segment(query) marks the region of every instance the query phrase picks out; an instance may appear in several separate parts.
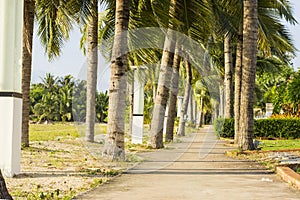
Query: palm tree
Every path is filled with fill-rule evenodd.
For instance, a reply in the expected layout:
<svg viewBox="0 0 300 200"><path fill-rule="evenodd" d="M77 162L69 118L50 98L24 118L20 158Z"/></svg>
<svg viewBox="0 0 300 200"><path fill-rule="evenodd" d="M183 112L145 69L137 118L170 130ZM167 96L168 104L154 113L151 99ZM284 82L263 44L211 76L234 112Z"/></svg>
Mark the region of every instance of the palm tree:
<svg viewBox="0 0 300 200"><path fill-rule="evenodd" d="M23 146L28 147L29 145L29 124L30 104L30 96L29 98L30 90L31 75L32 57L32 42L33 34L34 20L35 0L24 0L23 28L22 43L22 95L23 100L22 109L22 137L21 141Z"/></svg>
<svg viewBox="0 0 300 200"><path fill-rule="evenodd" d="M292 43L289 34L285 28L278 19L283 18L288 22L292 24L296 22L292 15L290 3L284 0L266 0L258 2L258 47L261 55L268 57L273 55L279 58L285 62L288 62L286 58L286 54L292 54L295 52L295 48ZM242 31L242 25L240 25L236 55L235 86L235 119L241 119L239 118L241 111L241 97L242 83L238 80L242 80L242 74L244 63L242 63L243 50L242 45L243 40ZM235 142L238 142L240 129L241 125L239 120L235 120Z"/></svg>
<svg viewBox="0 0 300 200"><path fill-rule="evenodd" d="M58 94L60 102L60 117L62 121L70 121L72 118L72 97L74 89L74 84L73 77L70 75L66 75L66 76L58 80L59 86L58 90Z"/></svg>
<svg viewBox="0 0 300 200"><path fill-rule="evenodd" d="M98 56L98 0L93 0L89 3L91 3L91 9L92 7L90 18L89 16L88 29L88 60L87 83L87 98L86 105L87 103L86 110L86 134L85 139L90 142L94 142L94 131L95 119L96 113L95 115L96 109L95 105L96 99L97 74Z"/></svg>
<svg viewBox="0 0 300 200"><path fill-rule="evenodd" d="M53 78L55 77L49 73L47 73L45 78L42 80L43 92L42 98L41 101L34 105L33 111L34 113L38 118L38 123L39 123L44 120L50 121L51 120L56 120L54 121L60 120L60 102L59 95L58 91L57 78Z"/></svg>
<svg viewBox="0 0 300 200"><path fill-rule="evenodd" d="M38 34L47 54L49 61L60 55L61 48L63 44L69 37L69 32L71 31L73 24L76 20L84 21L89 12L89 8L88 6L89 0L80 0L82 1L72 0L67 2L61 0L57 1L35 0L24 0L24 10L22 48L22 90L23 96L22 119L22 142L24 146L29 146L29 134L28 134L30 102L29 98L30 90L31 75L32 53L32 42L34 22L34 14L35 12L38 26Z"/></svg>
<svg viewBox="0 0 300 200"><path fill-rule="evenodd" d="M169 106L167 122L166 129L166 136L165 140L166 142L170 142L173 141L174 129L175 120L176 114L176 106L178 91L179 75L179 71L181 59L178 52L179 50L177 45L176 48L174 58L172 79L171 86L171 90L169 100Z"/></svg>
<svg viewBox="0 0 300 200"><path fill-rule="evenodd" d="M198 103L199 107L199 112L198 117L199 115L198 122L198 128L201 128L203 124L204 119L205 109L209 103L207 102L210 102L208 90L203 81L203 79L199 78L195 83L194 91L197 103Z"/></svg>
<svg viewBox="0 0 300 200"><path fill-rule="evenodd" d="M224 55L225 73L224 77L225 95L225 109L224 116L225 118L229 118L233 117L233 84L232 73L233 69L232 62L232 54L231 39L231 35L228 33L227 33L224 38Z"/></svg>
<svg viewBox="0 0 300 200"><path fill-rule="evenodd" d="M163 131L164 117L166 109L168 99L169 95L172 72L171 68L173 65L173 63L175 48L174 36L172 31L168 30L165 38L164 45L164 49L161 61L160 72L158 82L157 90L151 123L150 136L150 146L153 148L163 148ZM177 0L171 0L169 12L172 17L176 12L176 6ZM170 21L168 25L171 29L173 25Z"/></svg>
<svg viewBox="0 0 300 200"><path fill-rule="evenodd" d="M192 71L191 64L190 64L188 59L186 57L185 59L186 75L186 79L185 88L184 97L180 113L180 118L177 135L182 136L186 135L185 134L185 126L187 110L190 97L191 89L192 75Z"/></svg>
<svg viewBox="0 0 300 200"><path fill-rule="evenodd" d="M117 0L116 3L115 29L115 33L113 46L111 60L111 74L110 85L108 118L107 133L107 138L104 149L103 155L107 157L111 160L125 159L124 142L124 138L125 124L124 126L126 103L127 73L127 34L130 12L129 14L130 6L130 0Z"/></svg>
<svg viewBox="0 0 300 200"><path fill-rule="evenodd" d="M155 9L157 16L159 16L160 24L168 28L178 30L186 34L189 30L189 36L193 38L200 36L196 39L199 40L206 38L205 31L207 34L207 30L204 31L201 26L196 26L206 22L205 18L207 17L206 14L207 9L202 2L197 1L175 0L170 0L169 11L166 11L166 5L164 5L163 1L153 1L153 5ZM174 53L170 53L167 51L164 51L161 63L160 75L159 76L157 92L151 125L150 135L151 137L150 143L152 147L157 148L163 147L163 134L162 136L163 130L164 116L169 93L171 74L172 70L169 68L173 66L173 61ZM168 31L164 46L164 48L169 50L169 51L174 52L176 40ZM168 65L169 69L166 69ZM203 8L202 10L199 8Z"/></svg>
<svg viewBox="0 0 300 200"><path fill-rule="evenodd" d="M240 134L238 142L238 146L243 150L253 150L254 148L253 142L254 124L253 108L254 102L254 92L256 69L257 49L258 27L258 4L257 0L244 0L244 14L243 21L243 42L242 65L243 66L242 73L241 101L239 124L240 126L239 130Z"/></svg>
<svg viewBox="0 0 300 200"><path fill-rule="evenodd" d="M242 23L239 28L238 38L236 50L236 54L235 73L235 84L234 107L234 119L235 117L234 126L235 130L234 143L236 144L238 143L239 133L239 127L240 127L239 123L240 115L241 95L241 88L242 68L242 50L243 38L242 29L243 31Z"/></svg>

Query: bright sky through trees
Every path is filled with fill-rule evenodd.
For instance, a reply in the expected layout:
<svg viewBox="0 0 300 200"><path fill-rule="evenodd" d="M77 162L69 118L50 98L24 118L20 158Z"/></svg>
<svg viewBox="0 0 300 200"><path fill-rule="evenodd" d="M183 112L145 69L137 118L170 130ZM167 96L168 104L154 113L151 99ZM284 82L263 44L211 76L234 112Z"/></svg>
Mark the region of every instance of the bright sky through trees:
<svg viewBox="0 0 300 200"><path fill-rule="evenodd" d="M48 62L46 55L44 54L44 50L41 46L38 37L35 31L33 46L33 65L32 82L34 83L40 81L40 77L44 77L47 71L57 76L64 76L70 74L76 78L82 69L86 64L86 58L83 54L79 48L79 44L81 36L81 34L78 28L75 28L73 32L71 33L70 40L66 43L64 48L63 48L61 57L56 59L52 62ZM296 12L300 9L300 0L291 0L293 7L294 15L298 22L297 26L293 26L287 25L292 34L295 45L298 50L296 58L292 61L295 69L300 68L300 12ZM105 75L98 78L100 79L104 79ZM100 80L101 82L106 80Z"/></svg>

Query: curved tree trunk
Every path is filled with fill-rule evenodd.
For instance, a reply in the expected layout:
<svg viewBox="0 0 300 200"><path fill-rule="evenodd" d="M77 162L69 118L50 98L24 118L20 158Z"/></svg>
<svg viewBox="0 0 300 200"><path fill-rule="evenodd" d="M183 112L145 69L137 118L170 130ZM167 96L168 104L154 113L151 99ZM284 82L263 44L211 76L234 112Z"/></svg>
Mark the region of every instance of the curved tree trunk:
<svg viewBox="0 0 300 200"><path fill-rule="evenodd" d="M243 46L242 63L243 67L242 72L242 79L241 98L240 119L239 123L240 137L238 144L239 148L243 150L250 150L254 149L253 141L254 125L254 112L253 114L254 96L255 79L256 71L257 49L258 21L257 8L257 0L244 0L244 6L243 39Z"/></svg>
<svg viewBox="0 0 300 200"><path fill-rule="evenodd" d="M12 200L12 198L7 189L4 178L3 178L1 170L0 171L0 199L5 199Z"/></svg>
<svg viewBox="0 0 300 200"><path fill-rule="evenodd" d="M224 116L225 118L229 118L233 117L233 90L232 71L232 54L231 39L229 33L227 33L224 38L224 52L225 72L224 82L225 90L225 107Z"/></svg>
<svg viewBox="0 0 300 200"><path fill-rule="evenodd" d="M172 75L172 71L171 68L173 64L174 53L166 50L164 50L162 59L162 63L160 68L160 72L158 82L157 90L151 123L150 136L150 144L152 148L163 148L163 129L165 113L166 107L168 100L170 88L169 89ZM170 39L166 39L165 44L165 49L174 49L175 47L174 42L169 40Z"/></svg>
<svg viewBox="0 0 300 200"><path fill-rule="evenodd" d="M22 109L22 145L26 147L30 146L29 145L29 125L30 103L30 84L31 80L32 62L32 46L34 22L34 20L35 0L25 0L24 3L23 27L22 42L22 96L23 100Z"/></svg>
<svg viewBox="0 0 300 200"><path fill-rule="evenodd" d="M236 144L238 143L239 133L239 126L240 110L241 90L242 69L242 53L243 37L242 33L243 31L243 27L241 23L239 30L238 40L236 52L236 56L235 75L235 83L234 102L234 119L235 117L234 124L235 135L234 138L234 143Z"/></svg>
<svg viewBox="0 0 300 200"><path fill-rule="evenodd" d="M185 134L185 124L186 120L185 117L187 113L187 111L189 100L191 90L191 86L192 76L191 66L187 59L185 60L186 72L186 81L184 97L181 109L180 116L179 125L177 135L182 136L186 135Z"/></svg>
<svg viewBox="0 0 300 200"><path fill-rule="evenodd" d="M124 142L125 126L126 97L127 81L127 33L129 20L130 0L117 0L116 3L115 32L113 48L112 52L111 65L111 75L110 79L109 100L108 120L107 131L107 137L103 153L103 156L105 156L111 160L124 160L125 158Z"/></svg>
<svg viewBox="0 0 300 200"><path fill-rule="evenodd" d="M91 3L91 8L93 9L90 16L88 24L88 60L87 83L87 89L86 112L86 133L85 137L86 141L93 142L94 140L94 131L96 112L95 104L96 100L97 77L98 54L98 0L92 0Z"/></svg>
<svg viewBox="0 0 300 200"><path fill-rule="evenodd" d="M174 126L176 114L176 106L178 91L179 76L179 72L181 57L178 55L177 50L178 47L176 47L175 56L174 54L173 72L172 77L171 90L169 100L169 106L167 122L166 131L166 136L165 140L166 142L170 142L173 141L174 131Z"/></svg>
<svg viewBox="0 0 300 200"><path fill-rule="evenodd" d="M162 57L158 82L157 91L155 98L155 103L151 122L150 137L149 143L152 148L163 148L163 130L165 114L167 104L169 95L172 73L173 62L175 49L174 35L173 35L172 31L168 31L165 37L164 45L164 49ZM169 12L171 13L171 15L175 13L177 5L176 4L176 0L171 0L171 4ZM170 24L171 28L172 28L171 22Z"/></svg>

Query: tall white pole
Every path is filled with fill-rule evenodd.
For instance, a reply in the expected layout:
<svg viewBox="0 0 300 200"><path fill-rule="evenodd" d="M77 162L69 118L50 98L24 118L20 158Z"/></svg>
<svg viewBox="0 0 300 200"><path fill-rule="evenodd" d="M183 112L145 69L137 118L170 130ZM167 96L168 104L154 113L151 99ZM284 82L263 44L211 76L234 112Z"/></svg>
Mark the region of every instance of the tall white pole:
<svg viewBox="0 0 300 200"><path fill-rule="evenodd" d="M23 16L23 0L1 0L0 3L0 130L0 167L3 171L4 175L8 177L12 177L20 173L21 136L22 106L21 81L21 70L22 66L21 59L22 30Z"/></svg>
<svg viewBox="0 0 300 200"><path fill-rule="evenodd" d="M134 67L134 98L133 107L132 128L132 141L130 141L134 144L142 144L143 140L144 120L144 83L145 85L144 76L144 71L145 67Z"/></svg>
<svg viewBox="0 0 300 200"><path fill-rule="evenodd" d="M167 124L168 116L168 112L169 106L167 103L166 107L164 119L164 120L163 135L166 135Z"/></svg>
<svg viewBox="0 0 300 200"><path fill-rule="evenodd" d="M180 114L183 101L183 97L181 96L177 96L177 117L180 117Z"/></svg>

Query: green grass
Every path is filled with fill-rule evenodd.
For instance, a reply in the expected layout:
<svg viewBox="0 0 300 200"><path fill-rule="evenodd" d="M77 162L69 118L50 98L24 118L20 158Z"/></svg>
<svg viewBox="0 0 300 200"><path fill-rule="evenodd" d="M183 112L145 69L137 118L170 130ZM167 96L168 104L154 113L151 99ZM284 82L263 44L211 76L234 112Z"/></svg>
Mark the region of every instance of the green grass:
<svg viewBox="0 0 300 200"><path fill-rule="evenodd" d="M53 124L30 124L29 129L29 137L30 141L50 141L57 140L68 137L76 138L80 136L76 128L73 124L69 123L55 123Z"/></svg>
<svg viewBox="0 0 300 200"><path fill-rule="evenodd" d="M293 149L300 148L300 139L296 139L294 140L261 140L260 142L264 143L262 144L260 144L259 147L261 147L261 150L276 150Z"/></svg>
<svg viewBox="0 0 300 200"><path fill-rule="evenodd" d="M61 123L57 122L59 123L47 124L30 124L29 129L29 136L30 141L50 141L62 139L67 138L75 138L82 137L84 136L85 126L83 125L76 125L73 123ZM95 134L102 134L106 133L106 124L96 124L95 127Z"/></svg>

